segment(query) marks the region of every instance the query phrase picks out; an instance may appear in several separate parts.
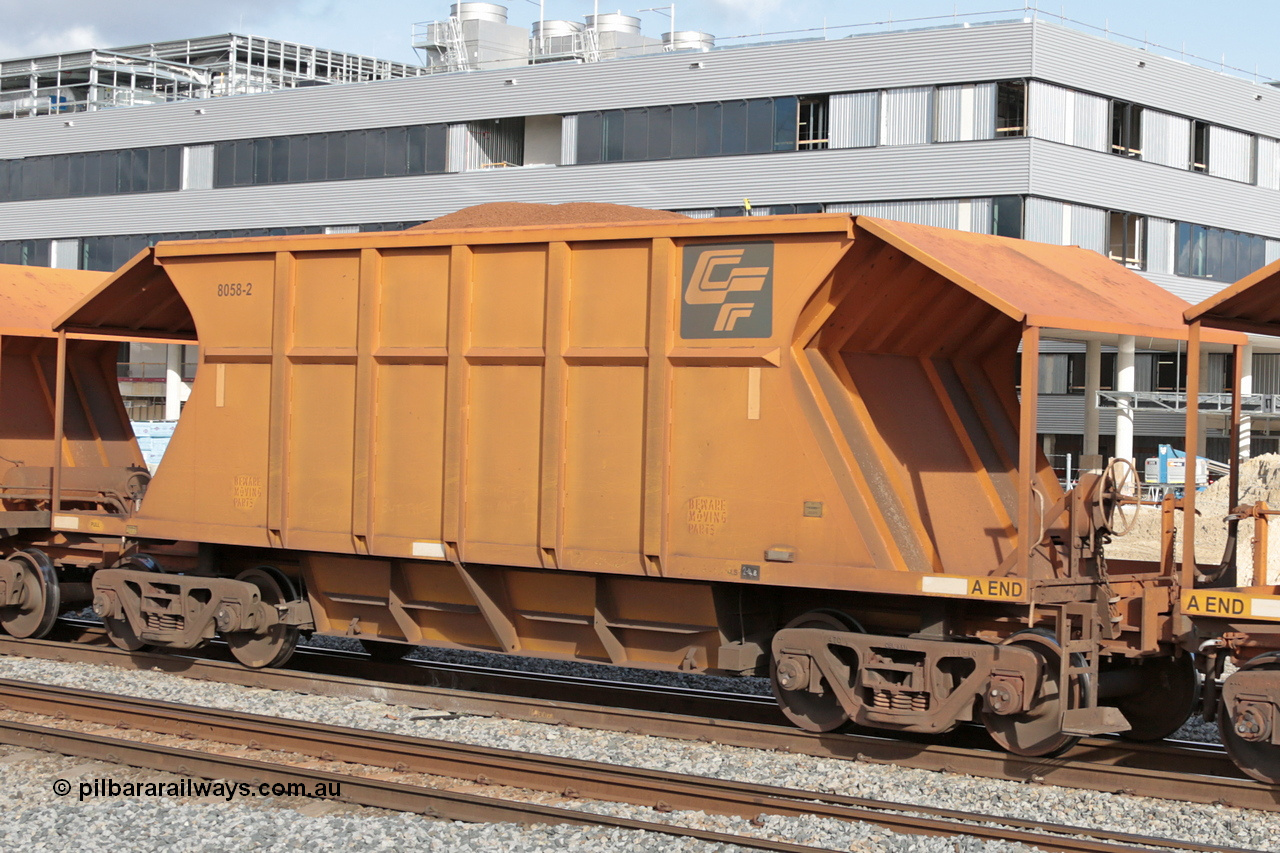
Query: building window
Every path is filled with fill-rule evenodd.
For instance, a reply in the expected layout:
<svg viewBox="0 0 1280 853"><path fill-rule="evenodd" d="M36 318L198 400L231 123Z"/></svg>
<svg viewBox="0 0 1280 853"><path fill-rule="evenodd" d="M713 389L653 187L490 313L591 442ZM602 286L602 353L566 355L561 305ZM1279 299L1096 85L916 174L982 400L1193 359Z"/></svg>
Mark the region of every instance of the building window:
<svg viewBox="0 0 1280 853"><path fill-rule="evenodd" d="M445 172L447 126L441 124L359 130L226 141L214 144L214 188L223 188L278 183L294 183L418 175Z"/></svg>
<svg viewBox="0 0 1280 853"><path fill-rule="evenodd" d="M182 146L160 147L78 153L0 160L0 201L18 201L172 191L181 189Z"/></svg>
<svg viewBox="0 0 1280 853"><path fill-rule="evenodd" d="M1069 354L1041 354L1039 358L1039 382L1038 393L1043 394L1054 394L1059 395L1068 393L1069 385Z"/></svg>
<svg viewBox="0 0 1280 853"><path fill-rule="evenodd" d="M1136 158L1141 156L1141 135L1142 107L1128 102L1111 101L1111 154Z"/></svg>
<svg viewBox="0 0 1280 853"><path fill-rule="evenodd" d="M15 241L0 241L0 264L35 266L50 266L51 259L50 254L51 240L17 240Z"/></svg>
<svg viewBox="0 0 1280 853"><path fill-rule="evenodd" d="M1027 89L1025 81L1018 81L1001 81L996 84L996 105L995 136L1000 137L1026 136L1026 113Z"/></svg>
<svg viewBox="0 0 1280 853"><path fill-rule="evenodd" d="M1146 216L1116 211L1110 211L1109 216L1109 233L1108 242L1110 258L1131 268L1145 269L1145 252Z"/></svg>
<svg viewBox="0 0 1280 853"><path fill-rule="evenodd" d="M1210 141L1210 124L1200 121L1193 121L1191 127L1192 141L1191 139L1192 156L1191 169L1200 172L1208 172Z"/></svg>
<svg viewBox="0 0 1280 853"><path fill-rule="evenodd" d="M1002 196L992 198L992 234L1004 237L1021 238L1023 233L1023 198L1019 196Z"/></svg>
<svg viewBox="0 0 1280 853"><path fill-rule="evenodd" d="M1084 394L1086 387L1087 373L1085 353L1071 353L1069 359L1069 393L1076 394ZM1099 390L1106 391L1114 390L1116 374L1116 364L1117 356L1115 352L1101 352L1100 357Z"/></svg>
<svg viewBox="0 0 1280 853"><path fill-rule="evenodd" d="M801 150L827 149L829 144L828 129L828 98L803 98L798 101L797 148Z"/></svg>
<svg viewBox="0 0 1280 853"><path fill-rule="evenodd" d="M577 117L577 163L630 162L790 151L800 148L826 148L826 98L804 100L787 96L579 113ZM821 136L810 139L807 135L819 132Z"/></svg>
<svg viewBox="0 0 1280 853"><path fill-rule="evenodd" d="M1179 222L1176 231L1176 247L1175 274L1182 276L1205 278L1223 282L1233 282L1265 266L1265 239L1259 236Z"/></svg>

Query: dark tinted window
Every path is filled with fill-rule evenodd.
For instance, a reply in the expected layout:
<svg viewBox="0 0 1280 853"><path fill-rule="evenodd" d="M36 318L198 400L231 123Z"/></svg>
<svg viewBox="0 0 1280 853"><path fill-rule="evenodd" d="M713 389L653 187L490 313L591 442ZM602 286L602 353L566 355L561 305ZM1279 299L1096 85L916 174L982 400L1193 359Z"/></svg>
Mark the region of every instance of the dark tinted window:
<svg viewBox="0 0 1280 853"><path fill-rule="evenodd" d="M622 110L613 110L602 113L603 127L603 160L610 162L621 160L623 156L624 130L624 118Z"/></svg>
<svg viewBox="0 0 1280 853"><path fill-rule="evenodd" d="M426 173L444 173L447 168L447 125L427 125L427 146Z"/></svg>
<svg viewBox="0 0 1280 853"><path fill-rule="evenodd" d="M647 109L630 109L623 111L623 149L621 159L632 161L649 159L648 145L649 137L649 118Z"/></svg>
<svg viewBox="0 0 1280 853"><path fill-rule="evenodd" d="M722 136L721 153L728 155L741 154L746 152L747 105L745 101L729 101L721 105L721 122Z"/></svg>
<svg viewBox="0 0 1280 853"><path fill-rule="evenodd" d="M577 163L592 164L601 162L603 145L603 121L601 113L597 112L580 113L577 117Z"/></svg>
<svg viewBox="0 0 1280 853"><path fill-rule="evenodd" d="M672 126L672 142L671 157L676 158L686 158L696 156L697 152L697 109L694 104L671 106Z"/></svg>
<svg viewBox="0 0 1280 853"><path fill-rule="evenodd" d="M1026 83L1020 81L1001 81L997 83L995 132L998 137L1009 136L1026 136Z"/></svg>
<svg viewBox="0 0 1280 853"><path fill-rule="evenodd" d="M718 103L697 104L697 148L696 152L698 156L713 156L721 153L722 139L722 106Z"/></svg>
<svg viewBox="0 0 1280 853"><path fill-rule="evenodd" d="M1021 196L1001 196L992 199L992 233L998 236L1020 238L1022 234L1022 214L1023 200Z"/></svg>
<svg viewBox="0 0 1280 853"><path fill-rule="evenodd" d="M648 159L653 160L667 159L671 157L673 137L672 107L667 106L648 109Z"/></svg>
<svg viewBox="0 0 1280 853"><path fill-rule="evenodd" d="M746 102L746 153L764 153L773 150L773 125L774 111L772 99L752 99Z"/></svg>
<svg viewBox="0 0 1280 853"><path fill-rule="evenodd" d="M1226 283L1233 282L1261 268L1265 263L1265 239L1259 236L1179 222L1176 233L1175 271L1177 275L1207 278Z"/></svg>
<svg viewBox="0 0 1280 853"><path fill-rule="evenodd" d="M214 186L218 188L273 183L292 183L437 173L445 171L447 128L443 125L420 125L243 140L215 145Z"/></svg>
<svg viewBox="0 0 1280 853"><path fill-rule="evenodd" d="M403 176L407 174L408 153L408 128L402 127L388 128L386 132L385 143L384 165L382 174L390 177Z"/></svg>
<svg viewBox="0 0 1280 853"><path fill-rule="evenodd" d="M16 241L0 241L0 264L39 266L48 266L50 262L50 240L18 240Z"/></svg>

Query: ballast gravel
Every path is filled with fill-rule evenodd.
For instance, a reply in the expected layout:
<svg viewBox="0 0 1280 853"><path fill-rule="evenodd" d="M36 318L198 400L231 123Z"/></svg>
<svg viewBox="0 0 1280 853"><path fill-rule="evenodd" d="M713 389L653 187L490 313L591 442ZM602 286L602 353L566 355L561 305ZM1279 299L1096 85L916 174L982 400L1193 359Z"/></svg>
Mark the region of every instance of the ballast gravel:
<svg viewBox="0 0 1280 853"><path fill-rule="evenodd" d="M1280 815L593 730L472 716L436 715L407 707L198 681L158 672L0 656L0 676L145 698L903 803L928 805L1227 846L1275 851ZM672 839L563 828L519 828L505 825L468 826L385 813L309 816L287 808L282 815L259 803L197 804L126 800L63 802L47 792L54 777L47 770L22 771L21 763L5 766L0 788L9 799L11 820L0 822L0 848L20 836L28 848L33 839L49 838L47 850L86 846L87 839L127 839L134 844L135 833L149 832L153 824L183 828L176 841L137 835L135 850L198 848L181 846L196 837L209 837L198 849L244 849L244 832L259 833L266 848L338 849L356 844L375 850L715 850L725 848ZM745 821L688 813L658 814L651 810L615 804L564 803L650 821L676 820L694 827L766 834L839 850L992 853L1024 849L1021 845L897 835L869 827L813 819L764 818L763 827ZM28 827L60 826L58 836L47 836ZM287 837L279 834L282 821L293 828ZM575 840L559 833L588 833Z"/></svg>

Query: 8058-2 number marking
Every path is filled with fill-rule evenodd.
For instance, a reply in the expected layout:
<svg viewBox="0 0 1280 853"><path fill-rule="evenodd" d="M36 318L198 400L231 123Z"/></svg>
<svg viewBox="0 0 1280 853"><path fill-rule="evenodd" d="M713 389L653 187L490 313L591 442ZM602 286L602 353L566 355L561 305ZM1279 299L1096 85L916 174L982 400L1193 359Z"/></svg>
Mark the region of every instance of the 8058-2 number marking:
<svg viewBox="0 0 1280 853"><path fill-rule="evenodd" d="M252 283L221 283L217 285L217 295L220 297L251 296L253 287Z"/></svg>

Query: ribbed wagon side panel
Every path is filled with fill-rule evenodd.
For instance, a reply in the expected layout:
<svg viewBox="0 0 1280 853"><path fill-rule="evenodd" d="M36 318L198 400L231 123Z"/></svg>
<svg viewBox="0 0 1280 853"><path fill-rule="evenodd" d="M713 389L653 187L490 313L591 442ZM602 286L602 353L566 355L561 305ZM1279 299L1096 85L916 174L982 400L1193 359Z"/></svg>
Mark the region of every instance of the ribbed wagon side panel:
<svg viewBox="0 0 1280 853"><path fill-rule="evenodd" d="M561 470L561 517L558 547L566 564L603 571L643 572L642 536L645 440L652 243L570 244L571 258L563 312L564 394L564 456Z"/></svg>
<svg viewBox="0 0 1280 853"><path fill-rule="evenodd" d="M452 498L460 502L460 549L465 560L523 565L540 565L539 539L545 315L547 293L546 246L474 246L469 252L469 270L453 270L452 287L466 287L466 294L454 292L450 321L464 326L452 336L450 358L464 378L449 390L461 396L446 395L451 415L463 418L460 470L461 488ZM463 259L455 255L455 266Z"/></svg>
<svg viewBox="0 0 1280 853"><path fill-rule="evenodd" d="M374 371L371 437L369 531L371 549L391 553L413 547L407 544L417 540L438 541L442 540L445 414L446 396L450 259L448 248L382 251L378 284L376 333L370 351Z"/></svg>
<svg viewBox="0 0 1280 853"><path fill-rule="evenodd" d="M359 350L360 257L356 251L299 253L293 260L292 300L287 315L286 371L289 390L284 449L284 509L288 540L293 547L350 550L355 446L357 361Z"/></svg>

